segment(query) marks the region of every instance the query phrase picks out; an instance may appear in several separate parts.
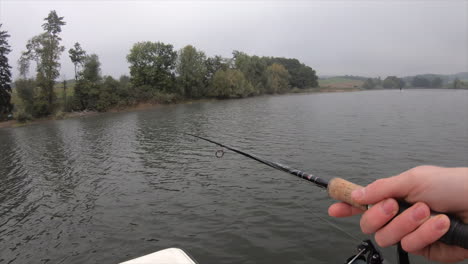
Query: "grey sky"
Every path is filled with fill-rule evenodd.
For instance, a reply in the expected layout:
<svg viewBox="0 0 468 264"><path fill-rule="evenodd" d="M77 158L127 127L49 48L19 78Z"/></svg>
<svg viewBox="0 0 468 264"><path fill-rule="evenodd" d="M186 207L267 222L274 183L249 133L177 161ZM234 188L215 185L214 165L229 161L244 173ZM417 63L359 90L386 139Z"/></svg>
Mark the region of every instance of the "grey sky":
<svg viewBox="0 0 468 264"><path fill-rule="evenodd" d="M41 24L50 10L55 10L68 23L63 27L62 38L67 51L77 41L89 53L96 53L100 58L103 74L117 76L128 73L127 54L134 43L141 41L160 41L173 44L177 50L190 43L210 56L219 55L230 57L233 50L239 50L251 54L269 56L294 57L315 69L319 75L352 75L379 76L396 75L401 76L425 73L454 73L468 70L468 1L254 1L73 1L10 1L0 0L0 21L11 36L9 42L13 49L9 57L16 77L17 60L28 39L42 32ZM68 57L68 52L62 54L62 78L73 78L73 66Z"/></svg>

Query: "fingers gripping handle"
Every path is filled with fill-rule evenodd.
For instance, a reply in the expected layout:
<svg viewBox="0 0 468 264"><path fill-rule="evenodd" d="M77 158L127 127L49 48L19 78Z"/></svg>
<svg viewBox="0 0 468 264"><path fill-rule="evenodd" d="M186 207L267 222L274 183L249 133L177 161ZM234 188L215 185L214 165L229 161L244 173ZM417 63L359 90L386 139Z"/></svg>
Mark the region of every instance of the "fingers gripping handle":
<svg viewBox="0 0 468 264"><path fill-rule="evenodd" d="M334 178L329 181L328 188L327 188L329 196L334 199L347 203L355 207L363 210L367 210L367 206L354 202L351 196L352 191L363 187L353 183L340 178ZM438 240L449 245L455 245L463 248L468 249L468 224L463 223L459 220L453 216L448 215L450 219L450 227L446 234ZM409 208L411 205L405 202L398 201L400 209L399 213ZM436 212L431 212L434 214L439 214Z"/></svg>
<svg viewBox="0 0 468 264"><path fill-rule="evenodd" d="M468 224L465 224L460 221L452 216L449 216L450 220L450 227L446 234L438 240L442 242L449 245L455 245L463 248L468 249Z"/></svg>
<svg viewBox="0 0 468 264"><path fill-rule="evenodd" d="M338 200L349 204L357 208L359 208L363 210L367 210L367 206L354 202L351 196L352 191L363 187L361 186L348 181L341 178L334 178L329 181L327 190L330 197L336 200Z"/></svg>

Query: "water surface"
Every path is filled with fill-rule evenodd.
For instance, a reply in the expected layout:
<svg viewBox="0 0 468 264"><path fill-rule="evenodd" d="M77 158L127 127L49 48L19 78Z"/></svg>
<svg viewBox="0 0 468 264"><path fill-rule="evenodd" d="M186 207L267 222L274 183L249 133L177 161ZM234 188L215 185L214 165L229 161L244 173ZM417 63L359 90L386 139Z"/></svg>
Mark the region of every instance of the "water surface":
<svg viewBox="0 0 468 264"><path fill-rule="evenodd" d="M364 185L378 178L390 176L421 164L448 166L468 166L468 91L446 90L384 90L346 93L272 96L167 106L139 112L105 114L0 130L0 263L115 263L168 247L182 247L201 263L342 263L355 252L356 240L366 238L359 230L358 218L332 219L327 216L327 206L332 203L325 192L306 182L229 152L219 160L213 155L219 148L206 142L187 138L183 132L199 134L326 178L339 176ZM393 248L383 251L389 262L396 262ZM420 258L413 258L413 263L426 263Z"/></svg>

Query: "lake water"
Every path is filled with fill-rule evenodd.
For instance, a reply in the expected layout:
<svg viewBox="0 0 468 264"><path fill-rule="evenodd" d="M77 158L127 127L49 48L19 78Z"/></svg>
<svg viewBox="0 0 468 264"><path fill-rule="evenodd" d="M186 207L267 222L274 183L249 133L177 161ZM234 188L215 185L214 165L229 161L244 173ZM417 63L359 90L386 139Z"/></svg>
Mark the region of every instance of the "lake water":
<svg viewBox="0 0 468 264"><path fill-rule="evenodd" d="M0 130L0 263L116 263L169 247L182 247L200 263L343 263L355 250L358 240L368 238L359 230L359 218L333 219L327 216L327 207L332 203L324 191L307 182L270 168L232 152L226 152L223 158L215 158L216 145L189 138L182 133L187 132L205 136L325 178L342 177L360 184L366 184L378 178L391 176L418 165L468 166L468 90L382 90L359 92L273 96L166 106L144 111L124 113L111 113ZM396 261L394 248L382 251L390 263ZM412 263L426 263L422 258L414 257Z"/></svg>

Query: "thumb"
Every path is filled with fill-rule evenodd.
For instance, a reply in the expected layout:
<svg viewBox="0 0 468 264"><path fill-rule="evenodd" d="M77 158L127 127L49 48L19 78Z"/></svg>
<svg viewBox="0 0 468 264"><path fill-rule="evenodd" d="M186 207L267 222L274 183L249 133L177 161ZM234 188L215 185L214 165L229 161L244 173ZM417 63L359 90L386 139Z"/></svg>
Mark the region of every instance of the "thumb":
<svg viewBox="0 0 468 264"><path fill-rule="evenodd" d="M408 178L404 179L403 174L388 178L378 180L361 189L358 189L352 192L351 196L354 201L358 203L366 205L370 204L374 204L387 198L405 198L413 188L413 184Z"/></svg>

